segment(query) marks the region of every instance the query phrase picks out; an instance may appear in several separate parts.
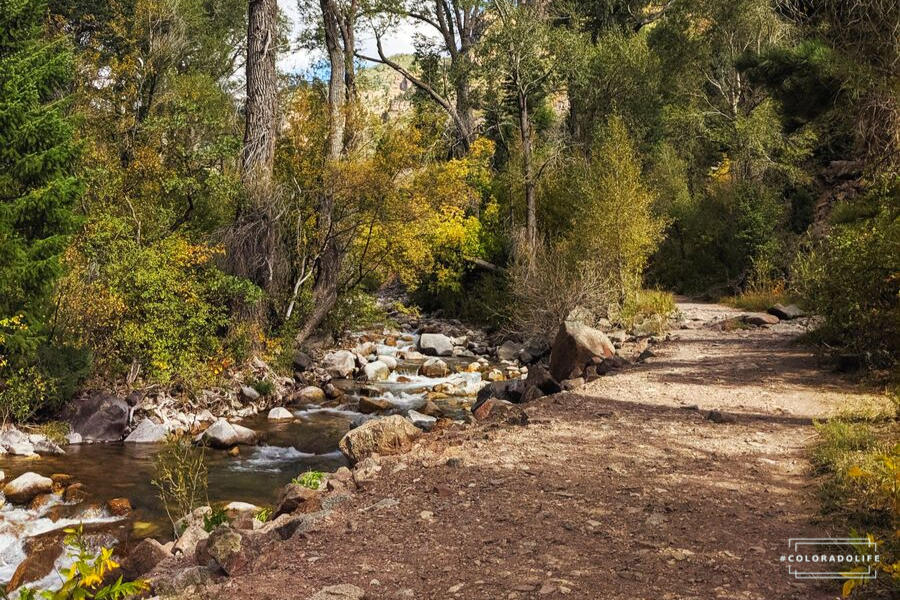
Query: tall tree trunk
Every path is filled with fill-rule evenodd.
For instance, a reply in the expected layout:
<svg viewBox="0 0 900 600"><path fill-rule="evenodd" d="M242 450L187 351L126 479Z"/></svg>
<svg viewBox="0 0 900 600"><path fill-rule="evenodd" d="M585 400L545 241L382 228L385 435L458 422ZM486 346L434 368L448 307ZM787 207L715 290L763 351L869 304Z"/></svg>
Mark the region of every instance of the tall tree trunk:
<svg viewBox="0 0 900 600"><path fill-rule="evenodd" d="M470 97L470 83L468 75L459 75L456 84L456 109L459 115L458 133L458 143L461 147L463 154L467 154L474 139L475 124L474 121L474 114Z"/></svg>
<svg viewBox="0 0 900 600"><path fill-rule="evenodd" d="M537 246L537 218L535 189L536 183L534 175L531 127L527 96L524 92L519 92L518 97L519 127L522 146L522 169L524 182L526 217L526 239L529 251L533 254Z"/></svg>
<svg viewBox="0 0 900 600"><path fill-rule="evenodd" d="M307 340L325 319L337 301L343 256L334 229L334 197L329 185L335 175L334 169L342 157L344 149L345 111L347 66L345 61L347 54L341 44L340 11L335 0L320 0L327 50L331 67L328 92L329 126L325 149L327 160L326 170L318 207L317 223L322 249L319 259L316 279L313 286L313 311L296 337L298 346ZM349 56L353 57L353 49L349 48Z"/></svg>
<svg viewBox="0 0 900 600"><path fill-rule="evenodd" d="M277 123L277 81L276 72L277 0L251 0L249 4L248 27L248 42L246 72L246 118L243 151L241 161L243 182L251 194L256 190L269 190L274 166L275 142Z"/></svg>

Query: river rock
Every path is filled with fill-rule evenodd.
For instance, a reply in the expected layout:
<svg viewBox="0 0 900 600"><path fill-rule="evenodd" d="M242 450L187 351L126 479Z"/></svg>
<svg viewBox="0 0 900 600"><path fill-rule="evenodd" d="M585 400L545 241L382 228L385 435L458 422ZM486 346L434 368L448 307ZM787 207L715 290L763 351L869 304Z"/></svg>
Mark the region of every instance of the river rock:
<svg viewBox="0 0 900 600"><path fill-rule="evenodd" d="M426 415L415 410L408 410L407 416L413 425L425 431L431 431L437 420L435 417Z"/></svg>
<svg viewBox="0 0 900 600"><path fill-rule="evenodd" d="M233 576L245 571L249 566L254 554L249 544L250 540L239 532L224 524L217 527L210 535L206 543L206 551L209 555L228 575Z"/></svg>
<svg viewBox="0 0 900 600"><path fill-rule="evenodd" d="M13 455L34 457L37 456L34 445L28 435L13 428L0 432L0 446L8 453Z"/></svg>
<svg viewBox="0 0 900 600"><path fill-rule="evenodd" d="M81 502L87 498L87 491L83 483L74 483L65 488L63 495L63 500L67 503L74 503Z"/></svg>
<svg viewBox="0 0 900 600"><path fill-rule="evenodd" d="M422 353L428 356L452 356L453 350L453 344L449 337L443 334L435 333L422 333L418 342L418 350Z"/></svg>
<svg viewBox="0 0 900 600"><path fill-rule="evenodd" d="M576 321L565 321L558 331L552 346L549 369L551 376L559 382L569 378L574 370L583 370L593 357L611 357L615 355L615 348L603 332Z"/></svg>
<svg viewBox="0 0 900 600"><path fill-rule="evenodd" d="M275 407L270 410L268 414L268 420L273 421L290 421L294 419L293 414L285 408L281 407Z"/></svg>
<svg viewBox="0 0 900 600"><path fill-rule="evenodd" d="M198 545L209 538L209 533L204 529L198 525L189 525L179 537L175 543L171 553L177 556L181 555L192 559L196 554Z"/></svg>
<svg viewBox="0 0 900 600"><path fill-rule="evenodd" d="M130 408L126 400L104 393L82 397L68 404L60 416L69 423L71 432L81 435L83 441L106 442L121 440L124 435L129 421Z"/></svg>
<svg viewBox="0 0 900 600"><path fill-rule="evenodd" d="M360 413L367 414L371 414L386 411L392 409L392 404L386 400L378 398L364 397L359 398L358 409Z"/></svg>
<svg viewBox="0 0 900 600"><path fill-rule="evenodd" d="M750 325L761 327L774 325L780 322L780 320L776 315L761 313L757 313L745 315L741 318L744 322Z"/></svg>
<svg viewBox="0 0 900 600"><path fill-rule="evenodd" d="M240 386L240 395L241 399L245 402L252 402L258 400L260 397L260 393L254 388L248 385Z"/></svg>
<svg viewBox="0 0 900 600"><path fill-rule="evenodd" d="M171 557L171 553L159 542L152 538L145 538L133 548L126 558L121 563L122 574L124 579L130 581L140 578L150 572L165 559Z"/></svg>
<svg viewBox="0 0 900 600"><path fill-rule="evenodd" d="M386 355L378 355L377 360L385 364L392 371L396 369L398 365L397 359L392 356Z"/></svg>
<svg viewBox="0 0 900 600"><path fill-rule="evenodd" d="M419 367L419 374L428 377L446 377L450 372L447 364L442 360L438 358L429 358Z"/></svg>
<svg viewBox="0 0 900 600"><path fill-rule="evenodd" d="M512 380L492 382L478 391L476 398L476 403L473 407L473 411L480 404L490 398L494 398L508 401L513 403L517 403L521 402L526 389L526 380L516 379Z"/></svg>
<svg viewBox="0 0 900 600"><path fill-rule="evenodd" d="M560 384L543 365L538 364L531 367L528 372L525 382L526 389L533 387L538 388L543 394L548 395L559 393L562 389Z"/></svg>
<svg viewBox="0 0 900 600"><path fill-rule="evenodd" d="M356 368L356 357L353 352L346 350L339 350L326 354L322 363L322 367L327 373L333 377L342 378L350 377L354 372Z"/></svg>
<svg viewBox="0 0 900 600"><path fill-rule="evenodd" d="M497 357L502 360L517 360L520 354L524 349L524 345L512 340L507 340L497 348Z"/></svg>
<svg viewBox="0 0 900 600"><path fill-rule="evenodd" d="M8 501L15 504L26 504L39 494L51 493L53 486L53 481L49 478L45 477L33 472L27 472L7 483L3 488L3 493Z"/></svg>
<svg viewBox="0 0 900 600"><path fill-rule="evenodd" d="M367 422L350 431L340 440L339 447L343 454L349 459L351 463L355 463L375 453L382 455L390 455L404 453L410 449L413 441L419 437L422 432L407 419L398 415L393 415L385 418Z"/></svg>
<svg viewBox="0 0 900 600"><path fill-rule="evenodd" d="M308 598L308 600L363 600L365 597L365 592L360 588L354 585L348 584L341 584L324 587Z"/></svg>
<svg viewBox="0 0 900 600"><path fill-rule="evenodd" d="M34 449L37 454L42 455L58 455L65 454L65 451L58 445L50 439L43 437L35 442L34 443Z"/></svg>
<svg viewBox="0 0 900 600"><path fill-rule="evenodd" d="M413 350L404 350L398 354L405 360L410 361L422 361L426 359L426 356L420 352Z"/></svg>
<svg viewBox="0 0 900 600"><path fill-rule="evenodd" d="M59 533L48 532L47 534L38 535L26 540L24 545L27 557L17 567L5 589L6 592L10 592L26 584L38 581L53 573L56 561L60 558L64 551L64 547Z"/></svg>
<svg viewBox="0 0 900 600"><path fill-rule="evenodd" d="M326 394L324 390L315 386L305 386L294 394L294 400L301 403L311 403L318 404L324 402L326 399Z"/></svg>
<svg viewBox="0 0 900 600"><path fill-rule="evenodd" d="M150 418L144 418L125 440L125 443L159 443L165 440L168 434L168 430L165 426L154 423Z"/></svg>
<svg viewBox="0 0 900 600"><path fill-rule="evenodd" d="M776 304L768 310L768 313L777 317L782 320L790 320L803 317L805 316L804 311L794 304L786 306L780 304Z"/></svg>
<svg viewBox="0 0 900 600"><path fill-rule="evenodd" d="M315 364L312 358L307 354L301 351L296 351L293 356L292 363L293 368L295 371L304 372L310 369Z"/></svg>
<svg viewBox="0 0 900 600"><path fill-rule="evenodd" d="M83 443L83 437L80 433L70 432L66 437L66 442L70 445L78 445Z"/></svg>
<svg viewBox="0 0 900 600"><path fill-rule="evenodd" d="M315 512L322 509L321 498L322 494L321 492L296 483L291 483L282 488L274 509L273 517L297 512L306 513Z"/></svg>
<svg viewBox="0 0 900 600"><path fill-rule="evenodd" d="M133 512L133 506L128 498L121 497L110 499L107 503L107 509L112 516L125 516Z"/></svg>
<svg viewBox="0 0 900 600"><path fill-rule="evenodd" d="M255 445L257 442L257 433L250 429L236 424L229 423L225 418L220 418L203 433L202 437L202 441L208 445L215 448L226 449L238 445Z"/></svg>
<svg viewBox="0 0 900 600"><path fill-rule="evenodd" d="M386 364L378 360L368 363L363 368L366 381L385 381L390 375L390 369Z"/></svg>

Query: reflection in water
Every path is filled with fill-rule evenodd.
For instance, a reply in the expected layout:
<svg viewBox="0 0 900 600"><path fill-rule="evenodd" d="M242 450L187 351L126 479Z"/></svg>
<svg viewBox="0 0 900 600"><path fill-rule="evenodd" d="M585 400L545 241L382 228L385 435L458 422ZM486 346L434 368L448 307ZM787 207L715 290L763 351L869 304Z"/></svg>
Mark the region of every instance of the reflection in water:
<svg viewBox="0 0 900 600"><path fill-rule="evenodd" d="M264 506L273 504L281 487L299 474L309 470L333 471L347 463L337 448L339 440L349 430L352 412L319 411L304 415L302 419L286 423L270 423L264 414L245 421L244 424L262 433L266 445L255 447L241 447L241 454L234 458L224 451L207 449L207 463L209 471L209 494L211 502L242 501ZM90 444L66 447L66 455L44 457L38 460L4 456L0 461L0 466L9 480L29 470L47 476L56 473L70 474L76 481L84 484L89 494L88 502L104 503L111 498L128 497L135 508L134 521L153 525L136 530L139 535L166 536L171 528L162 505L151 482L154 476L153 458L158 449L157 445L112 443L108 444Z"/></svg>

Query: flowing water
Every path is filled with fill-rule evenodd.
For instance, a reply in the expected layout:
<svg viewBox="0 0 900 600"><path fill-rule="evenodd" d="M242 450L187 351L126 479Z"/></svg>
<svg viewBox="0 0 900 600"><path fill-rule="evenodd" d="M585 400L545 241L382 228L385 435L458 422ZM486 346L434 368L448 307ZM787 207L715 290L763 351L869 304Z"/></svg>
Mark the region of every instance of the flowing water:
<svg viewBox="0 0 900 600"><path fill-rule="evenodd" d="M3 456L0 465L8 481L29 470L47 476L63 472L84 485L89 494L86 502L66 506L59 498L35 511L7 505L0 508L0 583L7 583L26 556L29 538L61 534L62 529L82 522L98 535L97 543L127 543L142 537L171 538L171 524L151 482L154 476L153 460L159 445L110 443L67 446L65 455L47 456L37 459ZM308 470L333 471L347 463L338 449L338 442L352 426L370 418L356 411L359 395L387 399L393 406L393 412L403 412L423 406L427 392L439 384L450 384L472 395L481 380L481 373L457 373L447 377L433 378L416 375L417 363L401 363L387 381L363 384L344 382L350 392L345 403L337 407L308 406L290 409L296 418L289 422L272 422L263 414L243 420L242 424L262 433L263 445L241 448L238 457L213 449L205 450L209 475L209 500L213 503L240 501L270 507L277 498L280 489L293 478ZM112 516L103 508L107 499L127 497L135 508L131 519L124 520ZM471 399L460 394L435 401L448 417L461 417ZM53 587L52 574L30 585L38 588ZM379 353L395 355L397 348L379 345ZM66 565L63 557L56 561L57 568ZM463 362L446 359L448 363Z"/></svg>

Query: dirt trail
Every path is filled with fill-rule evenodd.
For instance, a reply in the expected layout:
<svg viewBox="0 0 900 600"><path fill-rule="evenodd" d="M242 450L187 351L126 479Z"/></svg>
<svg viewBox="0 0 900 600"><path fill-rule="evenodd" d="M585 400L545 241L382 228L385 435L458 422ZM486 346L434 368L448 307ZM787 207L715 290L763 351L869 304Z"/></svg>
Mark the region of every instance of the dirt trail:
<svg viewBox="0 0 900 600"><path fill-rule="evenodd" d="M560 394L528 405L528 427L477 426L432 436L408 456L382 459L381 477L336 509L323 529L275 545L255 563L251 574L231 578L206 591L209 597L224 599L306 599L323 586L347 583L361 587L374 600L398 598L489 600L538 598L607 599L798 599L838 597L836 583L793 580L779 559L790 537L823 537L837 533L817 516L815 485L803 450L815 434L809 420L863 398L852 385L818 368L814 356L790 342L801 330L798 325L780 324L768 329L721 331L714 323L739 313L718 305L681 303L686 328L672 332L671 340L654 348L655 357L624 372L598 380L575 393ZM713 409L722 411L730 422L714 423L705 417Z"/></svg>

